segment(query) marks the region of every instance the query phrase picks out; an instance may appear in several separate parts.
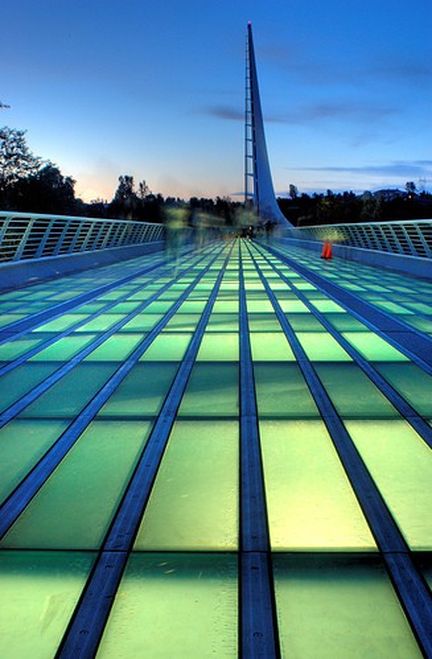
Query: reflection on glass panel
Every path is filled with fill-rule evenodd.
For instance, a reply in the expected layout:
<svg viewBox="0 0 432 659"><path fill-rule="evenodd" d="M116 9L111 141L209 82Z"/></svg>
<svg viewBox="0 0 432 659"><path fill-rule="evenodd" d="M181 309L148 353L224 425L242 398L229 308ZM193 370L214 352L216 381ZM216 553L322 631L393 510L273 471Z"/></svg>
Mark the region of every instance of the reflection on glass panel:
<svg viewBox="0 0 432 659"><path fill-rule="evenodd" d="M373 421L346 421L345 424L353 440L408 543L413 550L432 550L432 451L405 420L395 420Z"/></svg>
<svg viewBox="0 0 432 659"><path fill-rule="evenodd" d="M337 410L341 415L347 417L378 418L397 418L399 415L395 409L378 389L361 370L358 366L351 364L318 364L314 367Z"/></svg>
<svg viewBox="0 0 432 659"><path fill-rule="evenodd" d="M333 336L325 332L298 332L297 336L308 358L313 361L332 361L336 362L343 361L353 361L348 354L340 345Z"/></svg>
<svg viewBox="0 0 432 659"><path fill-rule="evenodd" d="M140 331L147 332L153 329L154 326L163 318L163 314L140 313L124 325L122 326L121 331Z"/></svg>
<svg viewBox="0 0 432 659"><path fill-rule="evenodd" d="M238 519L238 425L235 421L213 421L182 421L175 424L156 479L136 540L135 549L158 550L233 550L237 549Z"/></svg>
<svg viewBox="0 0 432 659"><path fill-rule="evenodd" d="M95 421L87 429L32 500L0 543L2 547L12 548L63 549L96 549L100 546L113 515L120 501L141 451L145 445L150 428L150 422L117 422Z"/></svg>
<svg viewBox="0 0 432 659"><path fill-rule="evenodd" d="M371 332L347 332L342 334L356 350L367 359L373 361L409 361L408 358L386 341L375 333Z"/></svg>
<svg viewBox="0 0 432 659"><path fill-rule="evenodd" d="M207 364L201 363L194 366L187 388L178 413L179 416L237 416L239 410L238 395L238 367L234 364Z"/></svg>
<svg viewBox="0 0 432 659"><path fill-rule="evenodd" d="M107 314L102 314L96 317L75 330L75 331L80 332L89 332L93 331L100 332L105 331L109 329L123 317L121 314L113 314L105 313Z"/></svg>
<svg viewBox="0 0 432 659"><path fill-rule="evenodd" d="M84 335L73 335L58 339L57 341L30 358L31 362L35 361L39 362L48 361L68 361L75 355L93 342L97 335L93 334L88 334Z"/></svg>
<svg viewBox="0 0 432 659"><path fill-rule="evenodd" d="M0 429L0 501L3 501L26 475L30 470L67 427L69 421L47 420L14 420Z"/></svg>
<svg viewBox="0 0 432 659"><path fill-rule="evenodd" d="M107 417L120 416L139 416L154 415L158 413L162 405L178 367L175 363L156 364L158 363L136 364L131 371L114 392L99 412L99 416Z"/></svg>
<svg viewBox="0 0 432 659"><path fill-rule="evenodd" d="M432 416L432 377L426 373L420 368L414 364L379 364L377 368L396 390L421 414L427 416Z"/></svg>
<svg viewBox="0 0 432 659"><path fill-rule="evenodd" d="M283 332L274 332L272 333L251 333L250 338L252 354L252 359L256 361L296 361L288 340Z"/></svg>
<svg viewBox="0 0 432 659"><path fill-rule="evenodd" d="M368 556L322 556L318 555L300 556L289 556L275 555L273 559L278 623L282 657L298 657L302 659L333 659L338 656L347 659L357 659L361 657L412 659L422 656L382 563L378 557Z"/></svg>
<svg viewBox="0 0 432 659"><path fill-rule="evenodd" d="M260 422L260 428L271 541L273 550L324 551L374 549L375 544L352 489L322 420L293 421L269 420Z"/></svg>
<svg viewBox="0 0 432 659"><path fill-rule="evenodd" d="M287 363L277 364L271 364L256 363L254 367L258 410L261 415L296 418L307 417L318 417L319 413L300 370L296 365Z"/></svg>
<svg viewBox="0 0 432 659"><path fill-rule="evenodd" d="M55 655L85 583L94 559L94 555L78 552L68 553L64 552L4 551L0 553L0 586L3 604L0 608L0 656L13 659L46 659Z"/></svg>
<svg viewBox="0 0 432 659"><path fill-rule="evenodd" d="M203 337L197 356L197 361L237 361L239 357L239 337L237 333L208 333L206 332Z"/></svg>
<svg viewBox="0 0 432 659"><path fill-rule="evenodd" d="M37 335L34 335L34 338L20 338L3 343L0 347L0 361L13 361L42 342L43 338L37 338Z"/></svg>
<svg viewBox="0 0 432 659"><path fill-rule="evenodd" d="M199 321L202 315L198 314L186 314L176 313L167 324L164 329L165 332L194 332Z"/></svg>
<svg viewBox="0 0 432 659"><path fill-rule="evenodd" d="M77 313L75 314L71 313L69 314L65 314L46 323L32 330L34 332L57 331L61 332L67 329L71 326L87 318L87 314L83 313ZM82 311L84 309L82 307L78 310Z"/></svg>
<svg viewBox="0 0 432 659"><path fill-rule="evenodd" d="M24 364L10 372L0 378L0 411L4 410L32 389L38 384L47 378L52 372L58 368L58 364Z"/></svg>
<svg viewBox="0 0 432 659"><path fill-rule="evenodd" d="M192 334L180 334L168 333L159 335L150 345L141 357L139 361L159 362L168 361L181 361L183 358L190 342Z"/></svg>
<svg viewBox="0 0 432 659"><path fill-rule="evenodd" d="M237 557L229 554L138 554L131 555L110 614L97 655L98 659L134 659L139 656L171 659L177 657L231 659L237 656Z"/></svg>
<svg viewBox="0 0 432 659"><path fill-rule="evenodd" d="M116 368L115 364L80 364L50 388L23 411L21 415L27 417L72 417L79 413L85 405L89 402L108 379Z"/></svg>
<svg viewBox="0 0 432 659"><path fill-rule="evenodd" d="M88 355L84 361L111 361L122 362L127 358L144 338L144 334L115 334L107 339L97 348Z"/></svg>

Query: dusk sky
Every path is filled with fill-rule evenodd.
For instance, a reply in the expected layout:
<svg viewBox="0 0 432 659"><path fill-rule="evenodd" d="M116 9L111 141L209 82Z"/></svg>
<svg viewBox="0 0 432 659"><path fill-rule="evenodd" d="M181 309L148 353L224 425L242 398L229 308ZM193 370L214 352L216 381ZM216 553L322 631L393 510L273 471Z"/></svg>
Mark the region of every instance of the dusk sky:
<svg viewBox="0 0 432 659"><path fill-rule="evenodd" d="M0 100L12 108L0 110L0 124L27 130L28 142L35 153L58 164L63 173L76 178L76 193L87 201L99 197L111 199L120 174L133 174L137 180L145 179L153 192L186 197L193 195L234 195L242 190L243 162L244 52L247 20L252 20L270 160L277 193L286 193L291 182L302 191L403 187L406 181L426 179L426 187L432 190L432 1L424 0L408 3L395 0L287 0L283 1L167 0L161 3L132 0L6 0L2 4L2 61L0 71Z"/></svg>

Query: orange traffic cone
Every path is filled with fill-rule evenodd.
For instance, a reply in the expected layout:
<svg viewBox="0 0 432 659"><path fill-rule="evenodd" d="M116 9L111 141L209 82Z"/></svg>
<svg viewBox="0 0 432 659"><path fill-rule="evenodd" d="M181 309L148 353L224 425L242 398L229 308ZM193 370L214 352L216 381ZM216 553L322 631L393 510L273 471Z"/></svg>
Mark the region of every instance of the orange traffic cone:
<svg viewBox="0 0 432 659"><path fill-rule="evenodd" d="M325 241L323 245L322 253L321 254L321 258L327 260L331 260L332 258L332 246L330 242L331 241Z"/></svg>

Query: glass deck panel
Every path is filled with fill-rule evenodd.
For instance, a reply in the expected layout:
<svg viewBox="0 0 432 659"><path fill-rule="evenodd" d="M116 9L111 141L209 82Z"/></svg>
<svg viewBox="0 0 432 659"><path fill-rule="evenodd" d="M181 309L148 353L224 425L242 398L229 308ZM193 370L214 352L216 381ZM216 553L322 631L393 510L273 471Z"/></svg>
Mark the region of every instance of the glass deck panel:
<svg viewBox="0 0 432 659"><path fill-rule="evenodd" d="M376 418L394 418L400 416L396 410L378 389L361 370L358 366L351 364L330 364L316 363L315 368L326 390L339 413L345 417Z"/></svg>
<svg viewBox="0 0 432 659"><path fill-rule="evenodd" d="M227 364L201 363L194 366L182 401L177 416L219 416L223 417L230 416L237 416L239 411L238 392L238 367L234 364Z"/></svg>
<svg viewBox="0 0 432 659"><path fill-rule="evenodd" d="M333 336L325 332L297 332L297 337L307 356L312 361L328 361L330 362L353 361L349 355L336 340Z"/></svg>
<svg viewBox="0 0 432 659"><path fill-rule="evenodd" d="M238 523L238 424L234 421L181 421L176 423L170 437L134 546L134 550L153 550L198 551L233 550L237 549Z"/></svg>
<svg viewBox="0 0 432 659"><path fill-rule="evenodd" d="M237 558L232 554L149 554L135 553L130 558L107 623L97 655L97 659L134 659L139 656L166 659L174 657L186 657L232 659L238 654L237 627Z"/></svg>
<svg viewBox="0 0 432 659"><path fill-rule="evenodd" d="M0 503L4 500L26 475L29 471L59 437L68 425L68 421L50 420L22 420L16 419L0 429Z"/></svg>
<svg viewBox="0 0 432 659"><path fill-rule="evenodd" d="M44 418L59 417L65 417L70 418L76 416L94 396L114 372L116 365L110 364L79 364L27 407L21 412L22 417Z"/></svg>
<svg viewBox="0 0 432 659"><path fill-rule="evenodd" d="M159 335L151 344L140 358L139 361L152 362L179 361L183 359L193 334L180 334L168 333Z"/></svg>
<svg viewBox="0 0 432 659"><path fill-rule="evenodd" d="M150 422L119 422L95 421L89 426L29 504L2 540L0 546L5 548L52 549L97 549L101 544L109 523L125 489L140 453L145 444L150 428Z"/></svg>
<svg viewBox="0 0 432 659"><path fill-rule="evenodd" d="M414 364L409 363L407 364L378 364L377 367L380 372L389 382L414 408L419 413L425 416L432 416L432 376L427 374L420 368Z"/></svg>
<svg viewBox="0 0 432 659"><path fill-rule="evenodd" d="M295 361L295 357L288 341L284 333L280 332L262 333L255 332L250 334L252 357L253 361Z"/></svg>
<svg viewBox="0 0 432 659"><path fill-rule="evenodd" d="M278 551L331 551L374 550L376 546L352 489L322 420L262 420L260 424L261 443L264 468L265 484L272 549Z"/></svg>
<svg viewBox="0 0 432 659"><path fill-rule="evenodd" d="M174 363L156 364L158 363L136 364L98 413L100 417L122 417L155 415L159 412L173 379L178 366Z"/></svg>
<svg viewBox="0 0 432 659"><path fill-rule="evenodd" d="M347 428L354 442L408 543L413 550L432 550L432 451L405 420L383 420L357 421L344 421Z"/></svg>
<svg viewBox="0 0 432 659"><path fill-rule="evenodd" d="M238 361L239 357L239 338L238 333L209 333L205 332L198 352L196 360L199 361L212 362L216 361L220 362L225 361Z"/></svg>
<svg viewBox="0 0 432 659"><path fill-rule="evenodd" d="M2 602L0 609L0 656L12 659L46 659L55 655L84 586L94 560L94 555L80 552L72 552L1 551L0 556L0 587Z"/></svg>
<svg viewBox="0 0 432 659"><path fill-rule="evenodd" d="M79 335L64 337L59 339L55 342L42 350L29 359L29 361L34 362L55 361L59 362L64 361L68 361L79 352L89 345L96 337L96 335Z"/></svg>
<svg viewBox="0 0 432 659"><path fill-rule="evenodd" d="M25 364L16 368L0 378L0 411L4 410L31 390L38 384L47 378L52 372L58 368L58 364Z"/></svg>
<svg viewBox="0 0 432 659"><path fill-rule="evenodd" d="M386 361L393 362L410 361L406 356L374 332L344 332L343 335L358 352L368 360L382 362Z"/></svg>
<svg viewBox="0 0 432 659"><path fill-rule="evenodd" d="M297 657L304 659L333 659L338 656L347 659L359 659L363 657L409 659L418 659L422 656L381 560L377 557L335 556L290 556L276 555L273 559L278 623L282 658Z"/></svg>
<svg viewBox="0 0 432 659"><path fill-rule="evenodd" d="M298 418L303 417L318 417L319 413L299 368L295 364L283 363L266 364L256 363L254 367L258 411L260 415L276 417Z"/></svg>

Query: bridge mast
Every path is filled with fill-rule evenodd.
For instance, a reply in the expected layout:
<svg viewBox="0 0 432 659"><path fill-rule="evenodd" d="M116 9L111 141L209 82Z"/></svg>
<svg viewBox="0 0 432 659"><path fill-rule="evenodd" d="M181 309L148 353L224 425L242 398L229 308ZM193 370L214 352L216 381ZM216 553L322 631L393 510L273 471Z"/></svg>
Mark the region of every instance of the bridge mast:
<svg viewBox="0 0 432 659"><path fill-rule="evenodd" d="M276 200L268 157L263 121L256 65L251 22L247 27L246 60L245 109L245 177L244 186L245 192L244 197L245 205L253 205L259 216L263 219L286 225L292 226L280 210Z"/></svg>

